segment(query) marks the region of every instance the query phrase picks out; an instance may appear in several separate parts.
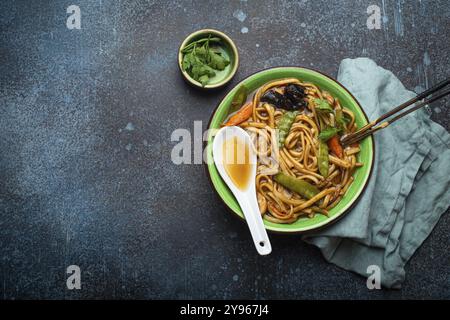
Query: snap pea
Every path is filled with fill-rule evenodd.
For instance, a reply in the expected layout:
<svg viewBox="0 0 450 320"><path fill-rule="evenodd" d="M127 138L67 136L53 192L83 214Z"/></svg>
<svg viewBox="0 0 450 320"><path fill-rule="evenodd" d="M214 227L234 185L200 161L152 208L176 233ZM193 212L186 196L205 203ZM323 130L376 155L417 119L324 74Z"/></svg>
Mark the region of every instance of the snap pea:
<svg viewBox="0 0 450 320"><path fill-rule="evenodd" d="M333 137L334 136L339 132L339 129L334 127L327 127L322 130L321 130L319 135L318 138L322 141L326 141Z"/></svg>
<svg viewBox="0 0 450 320"><path fill-rule="evenodd" d="M345 123L342 110L341 108L336 108L335 111L335 119L336 125L340 130L344 130L345 128L346 123Z"/></svg>
<svg viewBox="0 0 450 320"><path fill-rule="evenodd" d="M278 130L279 138L279 146L281 149L284 145L285 140L295 119L299 112L295 111L290 111L285 113L284 113L282 117L279 121L277 127L279 131Z"/></svg>
<svg viewBox="0 0 450 320"><path fill-rule="evenodd" d="M328 146L326 142L319 140L319 147L318 162L318 166L320 174L324 177L328 177L329 161Z"/></svg>
<svg viewBox="0 0 450 320"><path fill-rule="evenodd" d="M308 199L312 198L320 192L318 188L307 182L303 180L299 179L293 177L280 172L274 176L274 180L278 183L290 190L297 193L303 197Z"/></svg>
<svg viewBox="0 0 450 320"><path fill-rule="evenodd" d="M321 112L326 112L330 113L333 112L333 109L327 100L323 99L318 99L317 97L314 101L316 110L320 111Z"/></svg>

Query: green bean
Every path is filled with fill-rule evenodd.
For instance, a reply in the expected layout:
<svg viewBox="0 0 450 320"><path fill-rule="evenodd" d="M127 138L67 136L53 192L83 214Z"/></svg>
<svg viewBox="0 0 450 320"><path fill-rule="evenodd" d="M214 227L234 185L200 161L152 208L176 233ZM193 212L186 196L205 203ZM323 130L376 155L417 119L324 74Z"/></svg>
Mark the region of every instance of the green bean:
<svg viewBox="0 0 450 320"><path fill-rule="evenodd" d="M279 121L277 126L279 131L278 133L279 135L279 146L281 149L284 145L285 140L295 119L299 112L295 111L291 111L283 114L282 118Z"/></svg>
<svg viewBox="0 0 450 320"><path fill-rule="evenodd" d="M311 184L303 180L299 179L293 177L280 172L274 176L274 180L278 183L290 190L297 193L303 197L308 199L312 198L320 192L318 188Z"/></svg>

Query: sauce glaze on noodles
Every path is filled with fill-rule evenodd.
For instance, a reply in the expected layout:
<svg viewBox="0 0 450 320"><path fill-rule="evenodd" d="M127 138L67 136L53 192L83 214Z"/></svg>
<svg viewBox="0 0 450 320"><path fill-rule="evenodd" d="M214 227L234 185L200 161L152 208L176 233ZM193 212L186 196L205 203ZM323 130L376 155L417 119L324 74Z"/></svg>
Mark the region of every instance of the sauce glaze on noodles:
<svg viewBox="0 0 450 320"><path fill-rule="evenodd" d="M258 157L256 183L256 188L259 207L264 218L275 223L292 223L303 217L313 218L315 214L328 215L330 209L334 207L341 199L353 180L352 176L356 168L363 165L357 161L359 146L355 145L345 149L342 159L331 153L329 159L328 176L324 177L320 174L318 166L319 141L318 136L323 127L335 124L333 113L327 114L317 111L313 101L317 98L326 100L333 109L340 109L349 121L345 125L344 131L348 133L356 131L355 117L351 111L342 107L339 101L328 93L319 89L316 85L292 78L280 80L265 84L256 91L253 97L253 107L251 117L239 125L250 134L256 147ZM306 109L296 116L293 124L288 133L283 147L278 148L276 130L278 121L286 111L276 107L269 103L261 102L262 95L271 88L281 92L287 84L297 84L302 86L305 90L307 105ZM304 180L318 188L320 192L311 199L304 198L274 181L273 176L279 172L300 179ZM266 148L260 148L259 145L266 145ZM266 161L270 159L275 161Z"/></svg>

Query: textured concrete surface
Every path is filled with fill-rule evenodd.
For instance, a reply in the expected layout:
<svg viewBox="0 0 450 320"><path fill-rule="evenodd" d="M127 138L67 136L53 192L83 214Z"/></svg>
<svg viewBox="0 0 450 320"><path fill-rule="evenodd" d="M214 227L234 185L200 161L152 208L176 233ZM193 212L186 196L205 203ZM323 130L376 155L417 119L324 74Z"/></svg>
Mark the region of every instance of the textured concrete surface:
<svg viewBox="0 0 450 320"><path fill-rule="evenodd" d="M211 189L202 165L177 166L170 163L171 133L176 128L193 129L194 120L208 121L212 110L228 88L212 93L197 92L183 82L176 64L177 47L185 36L196 29L210 27L222 30L236 40L241 56L241 66L232 84L260 69L280 65L299 65L313 67L335 76L340 62L345 57L367 56L394 72L408 88L419 91L450 74L450 8L447 1L305 1L63 1L3 1L0 15L0 298L236 298L450 298L450 217L447 213L407 266L407 278L401 291L368 291L364 279L325 262L317 249L302 243L297 236L272 235L273 255L259 258L252 246L246 226L227 212ZM82 290L66 290L66 267L72 264L80 265L82 273ZM380 6L383 16L382 30L368 30L366 8L372 4ZM448 100L432 106L432 118L450 130L450 114ZM67 8L72 3L81 7L81 30L66 29Z"/></svg>

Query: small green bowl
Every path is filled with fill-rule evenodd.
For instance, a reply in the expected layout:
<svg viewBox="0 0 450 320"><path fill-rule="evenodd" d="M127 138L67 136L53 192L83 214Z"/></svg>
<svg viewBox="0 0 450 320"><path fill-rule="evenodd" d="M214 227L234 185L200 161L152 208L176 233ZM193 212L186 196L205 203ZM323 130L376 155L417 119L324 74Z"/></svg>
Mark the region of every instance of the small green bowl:
<svg viewBox="0 0 450 320"><path fill-rule="evenodd" d="M237 48L233 41L225 34L219 31L212 29L203 29L194 32L187 36L180 46L178 52L178 64L181 72L186 81L194 86L204 89L212 89L221 87L228 83L236 73L239 63L239 57ZM230 60L230 64L222 71L216 71L216 75L210 79L210 81L203 87L200 82L193 79L182 67L182 62L184 54L180 51L187 45L192 42L202 38L208 37L209 34L213 37L218 37L222 39L221 47L223 56Z"/></svg>
<svg viewBox="0 0 450 320"><path fill-rule="evenodd" d="M334 79L317 71L299 67L280 67L265 70L252 75L242 81L226 95L214 112L210 120L208 128L218 128L225 119L233 97L240 86L245 85L250 93L266 83L274 80L292 77L315 84L322 90L327 91L339 100L342 106L349 109L354 113L356 123L360 128L370 122L358 102L348 90ZM321 228L341 218L357 201L367 186L372 170L375 152L373 138L369 137L361 142L360 147L361 151L358 155L358 161L365 164L356 170L353 176L355 179L341 200L329 213L329 217L318 214L313 218L302 218L291 224L278 224L264 220L265 228L271 231L283 233L301 233ZM237 201L220 176L214 164L212 153L213 130L210 130L206 144L206 170L214 189L225 204L233 213L243 219L243 214Z"/></svg>

